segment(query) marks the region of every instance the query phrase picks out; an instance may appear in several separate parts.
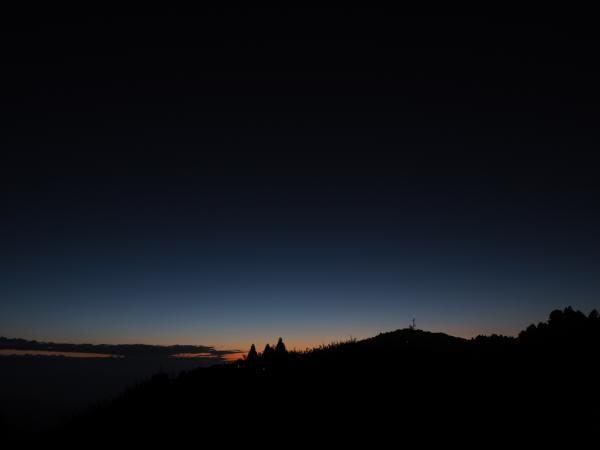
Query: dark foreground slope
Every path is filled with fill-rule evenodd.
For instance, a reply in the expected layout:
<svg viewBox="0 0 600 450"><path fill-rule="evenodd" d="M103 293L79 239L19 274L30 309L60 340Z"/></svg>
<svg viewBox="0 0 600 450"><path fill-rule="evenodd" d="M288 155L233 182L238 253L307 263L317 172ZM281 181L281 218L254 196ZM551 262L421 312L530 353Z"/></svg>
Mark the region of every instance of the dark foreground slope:
<svg viewBox="0 0 600 450"><path fill-rule="evenodd" d="M92 437L109 442L130 438L138 442L166 439L170 442L183 437L202 442L215 439L243 445L296 443L301 440L325 442L365 440L375 447L378 439L427 439L459 434L488 433L483 442L490 444L520 430L547 436L573 428L574 436L582 436L596 428L598 416L598 360L600 337L600 321L595 312L587 316L569 309L553 312L548 323L530 327L517 338L493 336L467 340L411 329L400 330L364 340L336 344L302 353L288 353L280 346L236 363L187 372L174 379L160 374L127 392L113 402L89 412L43 438L61 441L87 442Z"/></svg>

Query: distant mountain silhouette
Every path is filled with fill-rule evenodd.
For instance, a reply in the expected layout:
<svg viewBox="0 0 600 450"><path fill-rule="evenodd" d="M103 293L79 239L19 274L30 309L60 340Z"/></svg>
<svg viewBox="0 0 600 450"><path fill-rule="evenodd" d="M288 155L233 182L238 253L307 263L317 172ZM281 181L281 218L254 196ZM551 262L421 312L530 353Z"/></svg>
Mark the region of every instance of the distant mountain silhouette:
<svg viewBox="0 0 600 450"><path fill-rule="evenodd" d="M548 321L528 328L517 337L488 336L466 339L409 328L380 334L368 339L338 342L301 352L287 350L282 339L274 346L269 345L259 354L253 345L247 357L236 362L186 372L173 379L162 373L131 389L113 401L74 419L63 427L43 436L44 440L84 439L91 435L110 442L118 436L151 440L201 429L220 436L255 436L267 420L270 430L296 430L309 440L326 438L350 443L358 436L367 438L375 448L380 436L390 437L423 427L430 432L467 425L475 429L494 428L494 436L506 431L504 421L510 418L511 430L533 430L533 418L548 427L576 425L582 429L592 427L598 412L598 381L600 373L596 363L600 348L600 321L595 311L587 315L568 308L552 312ZM457 413L459 407L465 409L466 415ZM339 419L344 428L334 425Z"/></svg>
<svg viewBox="0 0 600 450"><path fill-rule="evenodd" d="M29 350L36 350L62 352L90 353L120 355L127 357L166 357L178 354L205 354L209 357L220 358L224 356L239 353L239 350L218 350L210 346L186 345L176 345L168 346L141 344L79 344L32 341L23 339L13 338L9 338L0 336L0 349Z"/></svg>

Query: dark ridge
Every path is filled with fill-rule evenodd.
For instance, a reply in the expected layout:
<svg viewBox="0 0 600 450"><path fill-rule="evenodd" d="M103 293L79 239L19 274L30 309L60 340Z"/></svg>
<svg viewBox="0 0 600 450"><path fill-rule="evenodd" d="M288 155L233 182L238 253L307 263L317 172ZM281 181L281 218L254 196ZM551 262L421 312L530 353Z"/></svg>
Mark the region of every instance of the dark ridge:
<svg viewBox="0 0 600 450"><path fill-rule="evenodd" d="M368 339L339 342L300 352L287 350L281 338L275 347L267 345L261 354L253 347L246 358L236 362L188 371L174 378L162 373L130 389L114 400L75 418L64 426L44 435L43 439L80 439L92 435L109 441L119 436L138 440L180 437L201 429L221 437L235 430L235 436L256 434L266 419L273 429L300 426L305 436L331 438L341 432L333 421L342 419L345 429L362 436L375 432L379 436L389 436L401 429L406 431L424 426L433 427L462 425L465 416L449 413L459 407L466 409L471 426L486 424L501 428L501 419L509 417L516 425L535 417L547 425L558 420L564 427L576 420L581 428L592 422L598 413L597 360L600 348L600 321L596 310L587 315L567 307L564 311L553 311L548 321L528 328L517 337L481 336L470 340L409 328L381 334ZM302 426L308 422L322 426Z"/></svg>

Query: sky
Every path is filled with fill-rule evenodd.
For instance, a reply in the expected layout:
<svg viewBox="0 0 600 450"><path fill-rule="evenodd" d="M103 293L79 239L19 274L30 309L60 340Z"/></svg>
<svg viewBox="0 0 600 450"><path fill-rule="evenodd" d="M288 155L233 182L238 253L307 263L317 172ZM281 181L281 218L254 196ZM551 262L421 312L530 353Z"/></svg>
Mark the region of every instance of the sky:
<svg viewBox="0 0 600 450"><path fill-rule="evenodd" d="M545 320L551 310L570 305L585 312L600 307L600 229L597 114L598 99L595 28L580 15L405 15L378 9L202 9L184 14L180 11L112 16L95 14L14 16L3 26L2 86L0 90L0 145L2 149L0 204L0 335L63 342L193 344L242 349L284 337L290 347L300 348L402 328L415 318L418 327L467 337L493 333L516 334L530 323Z"/></svg>

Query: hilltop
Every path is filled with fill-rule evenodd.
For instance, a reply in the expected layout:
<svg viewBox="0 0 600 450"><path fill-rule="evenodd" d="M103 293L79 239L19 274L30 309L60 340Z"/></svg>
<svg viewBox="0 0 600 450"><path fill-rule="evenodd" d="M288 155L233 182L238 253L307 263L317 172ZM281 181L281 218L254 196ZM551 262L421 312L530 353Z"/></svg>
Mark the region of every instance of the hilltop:
<svg viewBox="0 0 600 450"><path fill-rule="evenodd" d="M247 358L236 362L185 372L173 379L162 373L131 389L115 400L73 420L53 436L76 436L101 435L107 438L118 435L155 438L200 426L218 434L235 428L237 435L256 432L266 422L274 429L305 423L308 411L311 423L325 423L343 416L347 427L363 430L412 424L427 416L429 421L440 421L439 413L431 416L432 411L446 411L460 405L472 412L485 411L487 415L507 415L525 420L526 415L560 414L565 420L580 416L581 421L590 418L578 404L584 397L571 395L570 385L585 393L586 400L596 408L598 370L595 365L600 345L600 319L595 311L587 315L569 308L551 313L549 321L527 328L518 337L488 336L466 339L414 329L401 329L366 339L334 343L301 352L288 352L282 339L274 346L268 345L262 353L251 348ZM393 413L384 413L391 406ZM453 420L449 415L443 420Z"/></svg>

